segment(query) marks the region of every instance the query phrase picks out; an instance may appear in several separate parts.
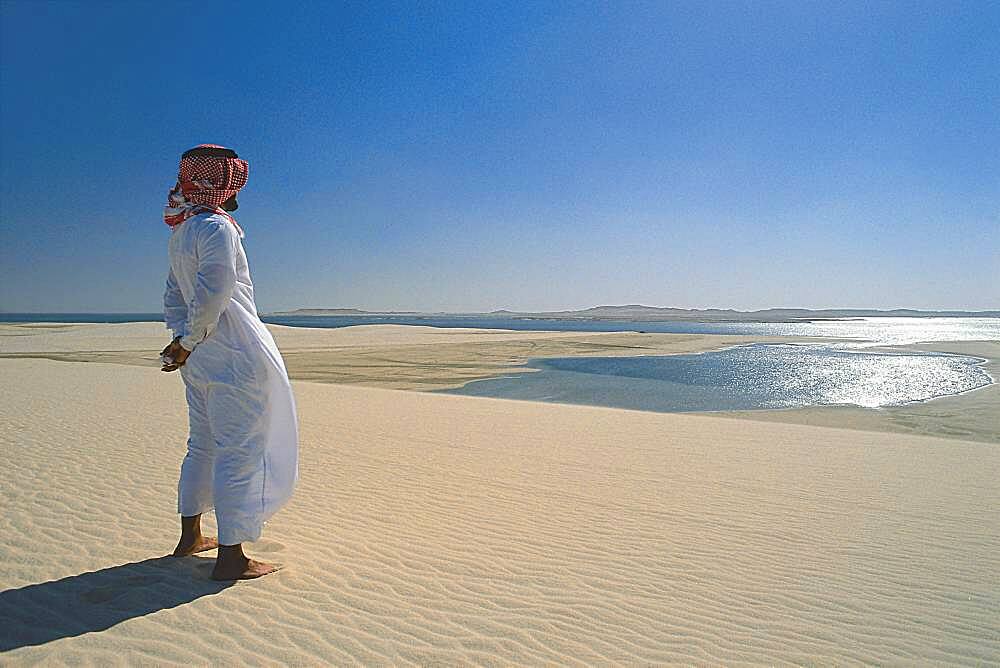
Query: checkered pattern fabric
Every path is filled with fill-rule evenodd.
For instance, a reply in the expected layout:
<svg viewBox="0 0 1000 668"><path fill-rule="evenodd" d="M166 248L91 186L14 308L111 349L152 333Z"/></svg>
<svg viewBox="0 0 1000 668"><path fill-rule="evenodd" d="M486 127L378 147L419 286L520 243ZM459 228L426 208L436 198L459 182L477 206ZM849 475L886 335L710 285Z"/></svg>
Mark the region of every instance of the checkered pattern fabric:
<svg viewBox="0 0 1000 668"><path fill-rule="evenodd" d="M221 208L222 204L235 195L247 182L249 170L248 163L244 160L238 158L200 155L192 155L181 159L177 184L170 191L164 213L164 222L172 227L180 224L192 216L208 211L218 213L225 216L239 228L234 218ZM196 148L224 148L213 144L202 144Z"/></svg>

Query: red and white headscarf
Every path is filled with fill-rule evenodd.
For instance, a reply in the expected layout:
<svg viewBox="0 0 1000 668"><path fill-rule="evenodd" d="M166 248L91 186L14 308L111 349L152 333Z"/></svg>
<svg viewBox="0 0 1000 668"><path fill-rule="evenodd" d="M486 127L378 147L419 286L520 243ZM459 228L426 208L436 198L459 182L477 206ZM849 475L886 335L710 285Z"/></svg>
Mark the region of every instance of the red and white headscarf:
<svg viewBox="0 0 1000 668"><path fill-rule="evenodd" d="M220 206L235 195L247 183L249 168L247 161L234 157L204 155L190 155L181 158L177 183L169 192L167 204L164 211L164 221L168 226L173 227L200 213L213 212L223 215L235 225L243 237L243 232L236 220ZM195 148L226 148L217 145L203 144Z"/></svg>

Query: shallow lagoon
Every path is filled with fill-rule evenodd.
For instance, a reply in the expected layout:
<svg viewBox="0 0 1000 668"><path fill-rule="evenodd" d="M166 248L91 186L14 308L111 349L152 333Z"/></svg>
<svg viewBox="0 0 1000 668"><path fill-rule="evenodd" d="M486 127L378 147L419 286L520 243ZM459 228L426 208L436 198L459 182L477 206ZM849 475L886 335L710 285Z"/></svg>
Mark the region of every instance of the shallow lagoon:
<svg viewBox="0 0 1000 668"><path fill-rule="evenodd" d="M965 392L990 384L992 380L979 358L939 354L900 352L876 352L858 348L844 348L821 345L796 345L754 344L713 352L689 355L622 357L581 357L531 360L527 366L539 371L473 382L445 393L603 406L669 412L770 409L825 405L852 405L870 408L897 405Z"/></svg>

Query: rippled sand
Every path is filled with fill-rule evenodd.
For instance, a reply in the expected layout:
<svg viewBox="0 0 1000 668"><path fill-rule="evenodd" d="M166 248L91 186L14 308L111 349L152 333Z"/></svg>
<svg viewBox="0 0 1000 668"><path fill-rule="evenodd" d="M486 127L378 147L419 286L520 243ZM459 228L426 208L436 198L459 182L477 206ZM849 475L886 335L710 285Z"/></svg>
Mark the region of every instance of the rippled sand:
<svg viewBox="0 0 1000 668"><path fill-rule="evenodd" d="M175 485L187 430L180 377L133 365L0 358L0 450L5 458L0 500L0 664L448 664L806 664L983 665L1000 662L1000 448L982 443L752 421L448 396L345 385L295 383L302 429L301 483L292 503L275 517L250 553L282 562L285 570L258 581L226 586L208 580L211 558L161 559L176 540Z"/></svg>

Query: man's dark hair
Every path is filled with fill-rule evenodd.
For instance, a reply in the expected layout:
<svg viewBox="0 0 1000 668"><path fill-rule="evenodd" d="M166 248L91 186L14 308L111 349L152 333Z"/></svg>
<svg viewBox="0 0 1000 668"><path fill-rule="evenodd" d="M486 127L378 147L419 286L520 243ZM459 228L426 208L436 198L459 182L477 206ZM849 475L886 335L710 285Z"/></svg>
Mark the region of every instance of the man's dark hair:
<svg viewBox="0 0 1000 668"><path fill-rule="evenodd" d="M208 156L215 157L238 158L237 153L232 149L221 147L209 147L196 147L185 151L182 155L182 159L191 156Z"/></svg>

